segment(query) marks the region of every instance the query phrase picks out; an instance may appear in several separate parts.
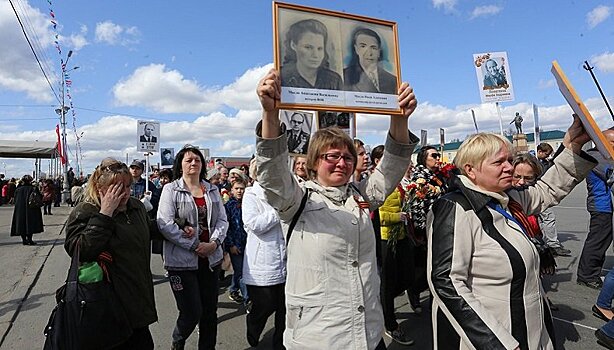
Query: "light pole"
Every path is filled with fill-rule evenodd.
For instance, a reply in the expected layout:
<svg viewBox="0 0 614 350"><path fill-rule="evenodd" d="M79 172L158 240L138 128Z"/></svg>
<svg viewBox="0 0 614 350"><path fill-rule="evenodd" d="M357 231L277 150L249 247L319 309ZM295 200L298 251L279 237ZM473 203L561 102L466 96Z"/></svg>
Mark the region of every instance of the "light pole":
<svg viewBox="0 0 614 350"><path fill-rule="evenodd" d="M62 75L61 84L62 92L61 96L62 100L62 106L54 110L60 117L60 121L62 129L61 139L62 145L62 154L64 158L63 169L63 177L62 202L66 203L70 196L70 185L68 179L68 159L66 139L66 114L71 108L65 105L65 75L67 72L80 68L76 67L66 71L66 67L71 56L72 56L72 50L68 52L66 60L61 66L62 70Z"/></svg>

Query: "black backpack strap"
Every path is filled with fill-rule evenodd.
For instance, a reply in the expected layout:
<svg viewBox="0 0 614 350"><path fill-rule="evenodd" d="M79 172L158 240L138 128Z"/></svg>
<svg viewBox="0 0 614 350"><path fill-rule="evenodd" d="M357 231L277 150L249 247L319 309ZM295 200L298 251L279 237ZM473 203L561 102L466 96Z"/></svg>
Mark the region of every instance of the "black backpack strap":
<svg viewBox="0 0 614 350"><path fill-rule="evenodd" d="M310 189L306 187L304 195L302 199L299 207L297 211L294 215L290 224L288 230L286 237L286 246L288 246L290 238L298 220L301 214L305 207L308 198L310 193Z"/></svg>

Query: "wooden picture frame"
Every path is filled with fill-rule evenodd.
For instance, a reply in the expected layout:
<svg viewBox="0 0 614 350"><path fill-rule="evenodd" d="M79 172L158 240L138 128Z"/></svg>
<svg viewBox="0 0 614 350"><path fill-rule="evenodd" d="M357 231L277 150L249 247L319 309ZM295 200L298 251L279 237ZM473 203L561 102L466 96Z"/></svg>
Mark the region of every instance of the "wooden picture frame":
<svg viewBox="0 0 614 350"><path fill-rule="evenodd" d="M314 111L294 110L279 110L279 116L281 123L285 125L285 128L287 137L288 151L290 155L306 155L308 148L311 136L314 130Z"/></svg>
<svg viewBox="0 0 614 350"><path fill-rule="evenodd" d="M355 113L346 112L328 111L317 111L317 129L320 130L320 129L333 126L338 127L344 131L350 138L354 139L356 136L356 117Z"/></svg>
<svg viewBox="0 0 614 350"><path fill-rule="evenodd" d="M282 109L302 109L347 112L389 114L403 114L398 104L398 89L401 83L401 78L397 26L395 22L315 8L277 2L273 2L273 27L274 65L281 77L281 99L276 102L276 107Z"/></svg>
<svg viewBox="0 0 614 350"><path fill-rule="evenodd" d="M557 61L553 61L551 71L555 78L559 89L574 112L574 113L578 115L585 129L601 154L607 159L614 159L614 150L603 134L589 111L573 87Z"/></svg>

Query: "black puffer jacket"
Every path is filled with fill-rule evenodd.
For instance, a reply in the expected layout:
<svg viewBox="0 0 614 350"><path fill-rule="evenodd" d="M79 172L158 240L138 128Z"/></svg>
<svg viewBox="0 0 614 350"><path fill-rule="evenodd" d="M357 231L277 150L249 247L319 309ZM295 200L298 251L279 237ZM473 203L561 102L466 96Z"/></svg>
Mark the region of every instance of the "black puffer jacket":
<svg viewBox="0 0 614 350"><path fill-rule="evenodd" d="M80 239L80 258L81 262L94 261L102 251L107 251L113 256L113 262L109 266L109 271L114 288L134 329L144 327L157 321L157 316L154 298L154 292L150 267L150 241L152 236L159 237L156 223L149 220L147 213L142 203L136 199L130 198L125 212L116 212L112 218L99 213L99 208L90 203L83 202L78 204L71 213L67 221L65 249L71 257L76 244Z"/></svg>

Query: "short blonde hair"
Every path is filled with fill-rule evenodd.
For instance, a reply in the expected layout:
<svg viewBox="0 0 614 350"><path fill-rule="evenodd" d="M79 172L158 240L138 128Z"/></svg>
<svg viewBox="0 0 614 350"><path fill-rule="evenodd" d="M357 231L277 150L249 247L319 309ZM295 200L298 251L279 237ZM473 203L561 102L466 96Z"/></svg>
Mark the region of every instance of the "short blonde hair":
<svg viewBox="0 0 614 350"><path fill-rule="evenodd" d="M308 175L311 180L316 179L316 168L321 155L324 152L331 148L347 148L354 158L354 162L352 172L355 170L357 158L357 153L354 145L354 141L341 129L336 127L329 127L318 130L312 137L308 147L306 166Z"/></svg>
<svg viewBox="0 0 614 350"><path fill-rule="evenodd" d="M113 158L104 158L89 179L88 184L84 193L84 202L88 202L100 208L101 205L99 192L101 188L110 186L118 177L122 177L124 180L131 179L131 175L128 166L124 163Z"/></svg>
<svg viewBox="0 0 614 350"><path fill-rule="evenodd" d="M484 160L496 154L503 146L507 147L510 152L513 153L513 146L508 139L500 135L492 133L479 133L472 135L462 143L453 161L457 168L461 171L463 175L467 175L464 168L464 165L468 164L481 170L481 166Z"/></svg>

